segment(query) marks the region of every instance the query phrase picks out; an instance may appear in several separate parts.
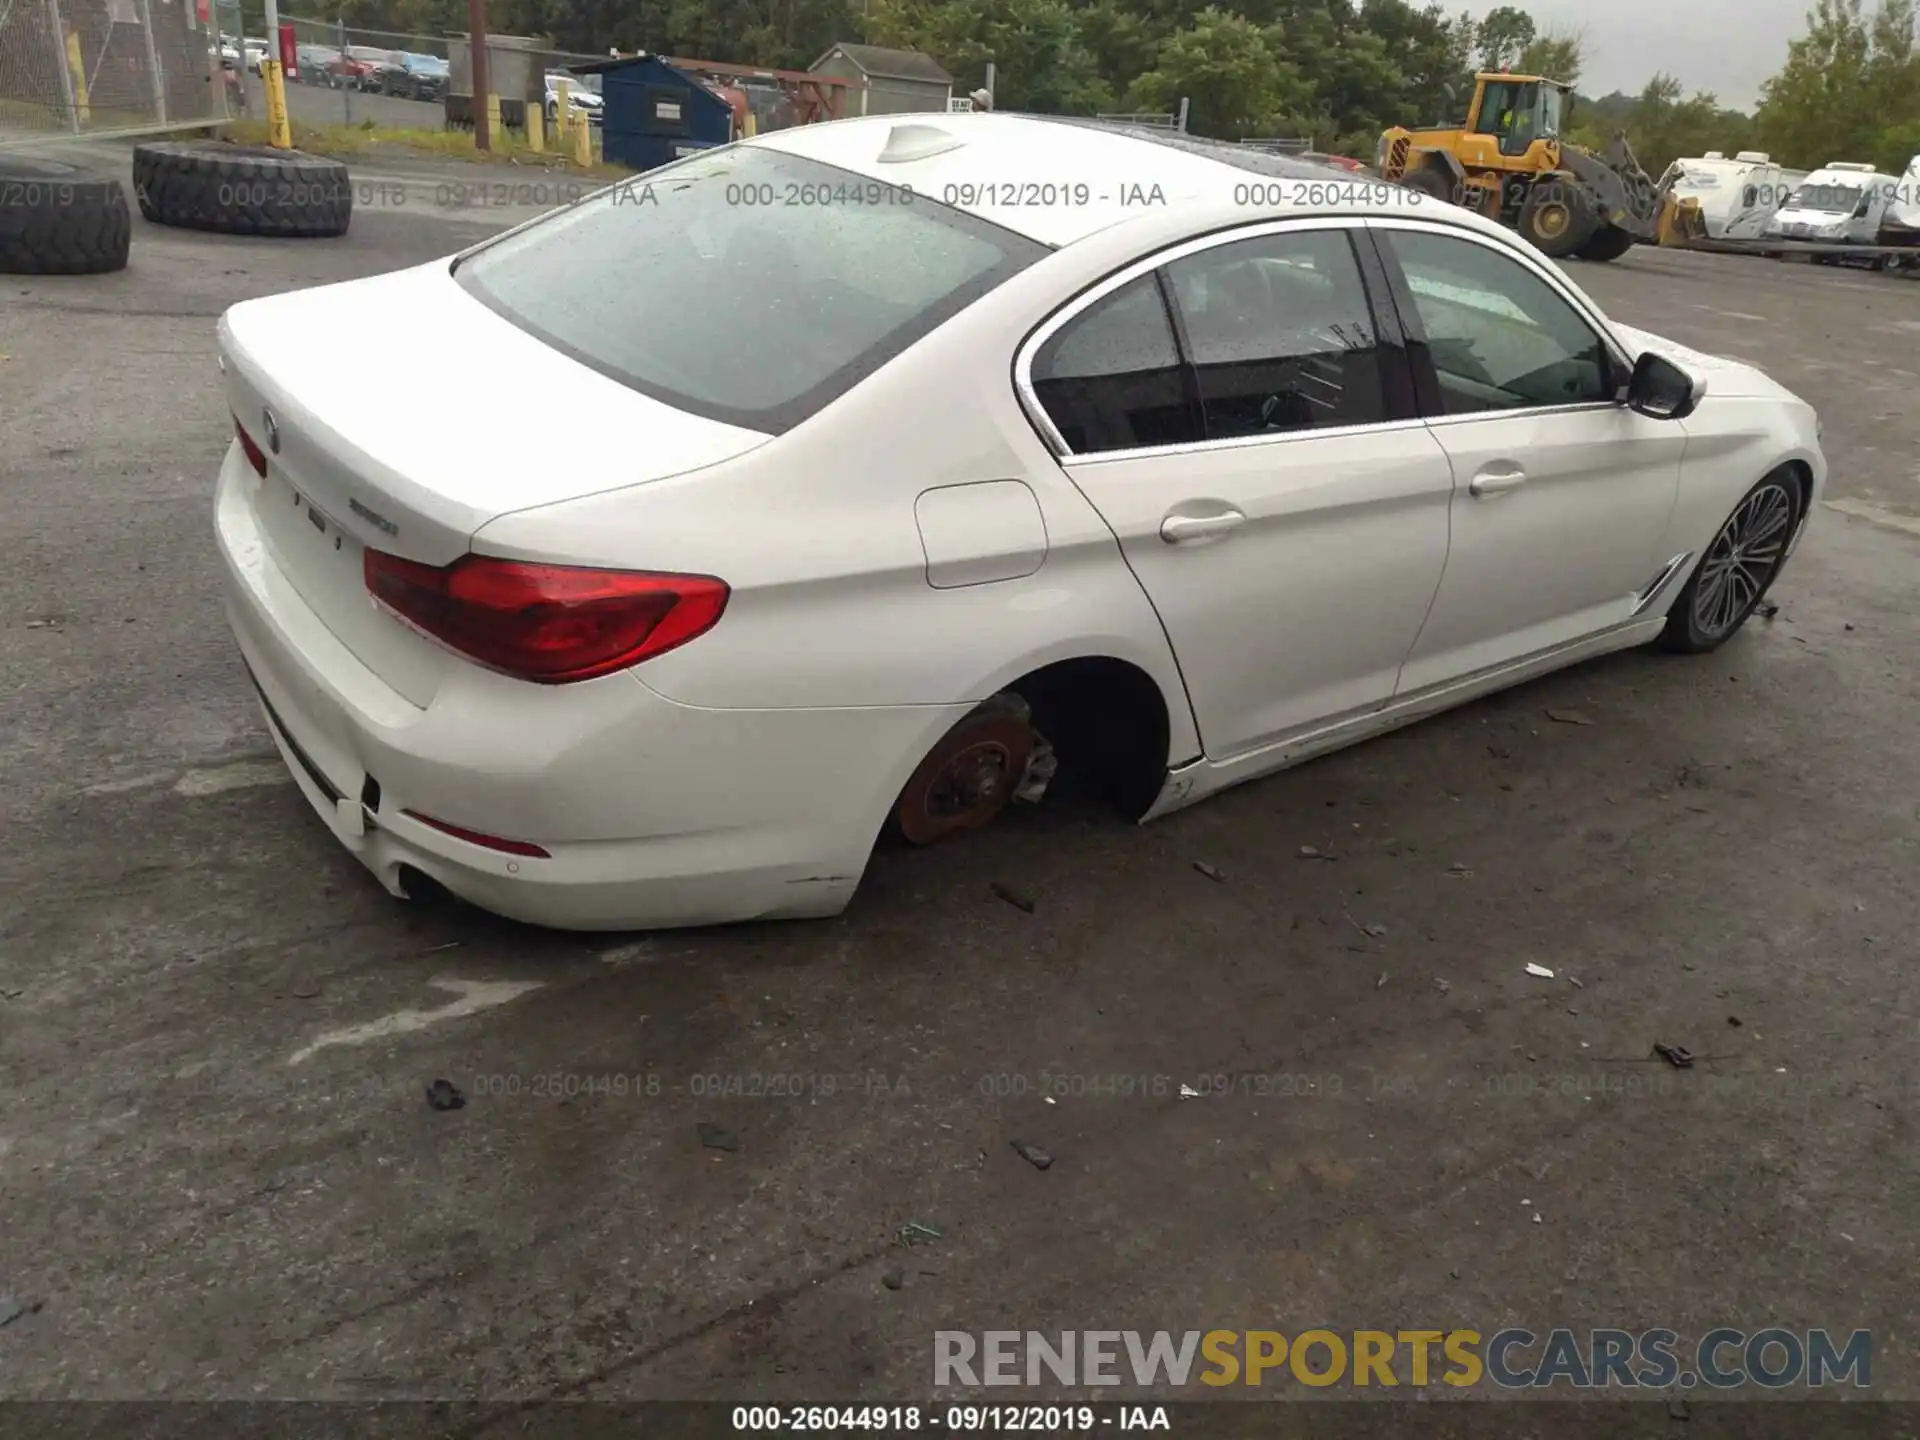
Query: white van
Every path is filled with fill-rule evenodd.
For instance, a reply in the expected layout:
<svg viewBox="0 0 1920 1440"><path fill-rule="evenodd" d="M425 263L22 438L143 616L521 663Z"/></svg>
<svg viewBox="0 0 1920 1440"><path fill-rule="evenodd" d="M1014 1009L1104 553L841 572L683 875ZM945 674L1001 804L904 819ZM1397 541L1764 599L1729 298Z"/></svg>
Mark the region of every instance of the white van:
<svg viewBox="0 0 1920 1440"><path fill-rule="evenodd" d="M1764 226L1763 237L1808 242L1874 244L1877 240L1886 211L1903 184L1899 178L1876 171L1871 164L1852 162L1833 162L1811 173Z"/></svg>
<svg viewBox="0 0 1920 1440"><path fill-rule="evenodd" d="M1702 157L1677 159L1661 179L1677 198L1692 198L1698 202L1710 239L1737 240L1759 238L1768 220L1786 200L1803 174L1786 171L1762 151L1740 151L1730 160L1721 151L1707 151Z"/></svg>

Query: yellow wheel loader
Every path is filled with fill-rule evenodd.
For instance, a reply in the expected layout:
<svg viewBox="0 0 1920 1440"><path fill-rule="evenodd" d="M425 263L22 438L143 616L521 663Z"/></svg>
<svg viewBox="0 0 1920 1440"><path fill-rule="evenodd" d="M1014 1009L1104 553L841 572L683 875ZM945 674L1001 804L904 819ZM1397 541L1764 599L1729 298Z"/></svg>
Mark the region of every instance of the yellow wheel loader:
<svg viewBox="0 0 1920 1440"><path fill-rule="evenodd" d="M1395 127L1382 134L1375 162L1382 178L1474 210L1514 228L1548 257L1608 261L1623 255L1633 244L1684 245L1706 233L1697 200L1676 198L1650 180L1621 133L1604 155L1561 140L1572 104L1571 86L1547 78L1499 71L1478 73L1464 123L1415 128Z"/></svg>

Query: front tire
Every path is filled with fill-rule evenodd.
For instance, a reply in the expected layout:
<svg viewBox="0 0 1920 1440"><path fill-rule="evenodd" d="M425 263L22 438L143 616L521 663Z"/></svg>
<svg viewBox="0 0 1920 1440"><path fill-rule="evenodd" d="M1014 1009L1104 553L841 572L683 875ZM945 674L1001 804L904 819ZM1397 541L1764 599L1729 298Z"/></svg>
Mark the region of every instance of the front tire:
<svg viewBox="0 0 1920 1440"><path fill-rule="evenodd" d="M1520 212L1517 227L1523 238L1550 258L1559 259L1573 255L1585 246L1594 233L1595 218L1580 191L1562 184L1550 182L1534 186L1529 192Z"/></svg>
<svg viewBox="0 0 1920 1440"><path fill-rule="evenodd" d="M1715 536L1701 562L1673 602L1657 644L1674 653L1700 654L1715 650L1739 630L1765 596L1785 562L1787 549L1798 526L1805 501L1802 487L1795 475L1784 469L1769 474L1746 494Z"/></svg>

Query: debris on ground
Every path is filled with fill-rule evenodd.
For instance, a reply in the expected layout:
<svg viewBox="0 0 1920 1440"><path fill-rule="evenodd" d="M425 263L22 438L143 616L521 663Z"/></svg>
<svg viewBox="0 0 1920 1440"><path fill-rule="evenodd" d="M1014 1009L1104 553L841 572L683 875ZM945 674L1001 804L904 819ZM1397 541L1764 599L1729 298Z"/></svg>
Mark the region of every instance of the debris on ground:
<svg viewBox="0 0 1920 1440"><path fill-rule="evenodd" d="M1653 1045L1653 1052L1668 1061L1671 1066L1678 1069L1690 1068L1694 1063L1695 1058L1691 1052L1684 1047L1672 1046L1657 1042Z"/></svg>
<svg viewBox="0 0 1920 1440"><path fill-rule="evenodd" d="M887 1270L882 1277L882 1281L886 1288L897 1291L903 1288L905 1281L905 1274L903 1269L899 1267L894 1267Z"/></svg>
<svg viewBox="0 0 1920 1440"><path fill-rule="evenodd" d="M1331 861L1336 858L1332 855L1323 851L1317 847L1309 844L1300 846L1298 853L1300 858L1312 860Z"/></svg>
<svg viewBox="0 0 1920 1440"><path fill-rule="evenodd" d="M920 1222L908 1222L897 1231L896 1237L901 1243L910 1247L918 1241L927 1240L938 1240L944 1237L939 1229Z"/></svg>
<svg viewBox="0 0 1920 1440"><path fill-rule="evenodd" d="M1589 726L1594 723L1590 717L1578 710L1549 708L1545 713L1550 720L1559 723L1582 726Z"/></svg>
<svg viewBox="0 0 1920 1440"><path fill-rule="evenodd" d="M1384 988L1388 982L1390 977L1389 972L1382 971L1376 983L1376 990Z"/></svg>
<svg viewBox="0 0 1920 1440"><path fill-rule="evenodd" d="M1058 757L1051 743L1036 734L1035 743L1022 778L1013 795L1014 800L1035 805L1041 801L1058 768Z"/></svg>
<svg viewBox="0 0 1920 1440"><path fill-rule="evenodd" d="M707 1122L700 1122L696 1128L702 1147L736 1153L741 1147L738 1137L724 1128Z"/></svg>
<svg viewBox="0 0 1920 1440"><path fill-rule="evenodd" d="M1457 878L1470 878L1474 872L1464 863L1456 862L1448 867L1448 875Z"/></svg>
<svg viewBox="0 0 1920 1440"><path fill-rule="evenodd" d="M1488 745L1487 750L1490 757L1503 760L1511 758L1511 750L1506 747L1495 745Z"/></svg>
<svg viewBox="0 0 1920 1440"><path fill-rule="evenodd" d="M1779 604L1770 600L1763 600L1756 607L1756 613L1766 620L1773 620L1780 612Z"/></svg>
<svg viewBox="0 0 1920 1440"><path fill-rule="evenodd" d="M0 1295L0 1329L25 1316L37 1313L44 1307L44 1301L37 1301L30 1304L21 1301L10 1295Z"/></svg>
<svg viewBox="0 0 1920 1440"><path fill-rule="evenodd" d="M1528 962L1525 967L1525 973L1536 978L1554 979L1555 975L1552 970L1533 962Z"/></svg>
<svg viewBox="0 0 1920 1440"><path fill-rule="evenodd" d="M305 999L316 998L320 993L320 986L317 980L307 975L302 975L295 978L290 987L290 993L294 998Z"/></svg>
<svg viewBox="0 0 1920 1440"><path fill-rule="evenodd" d="M1195 861L1192 866L1197 872L1217 883L1226 883L1226 876L1218 869L1205 861Z"/></svg>
<svg viewBox="0 0 1920 1440"><path fill-rule="evenodd" d="M1575 977L1569 975L1567 978L1568 982L1576 989L1584 989L1583 983Z"/></svg>
<svg viewBox="0 0 1920 1440"><path fill-rule="evenodd" d="M1730 1027L1737 1028L1741 1027L1743 1022L1736 1016L1731 1015L1727 1017L1727 1022Z"/></svg>
<svg viewBox="0 0 1920 1440"><path fill-rule="evenodd" d="M1048 1151L1016 1139L1009 1142L1011 1147L1037 1169L1044 1171L1050 1167L1054 1158Z"/></svg>
<svg viewBox="0 0 1920 1440"><path fill-rule="evenodd" d="M993 894L1007 903L1028 914L1034 914L1036 907L1036 902L1030 894L999 881L991 882L990 889Z"/></svg>
<svg viewBox="0 0 1920 1440"><path fill-rule="evenodd" d="M1192 1098L1200 1098L1201 1092L1182 1082L1179 1089L1179 1095L1181 1099Z"/></svg>
<svg viewBox="0 0 1920 1440"><path fill-rule="evenodd" d="M1452 988L1450 981L1443 978L1436 978L1434 982L1435 988L1443 995L1449 994Z"/></svg>
<svg viewBox="0 0 1920 1440"><path fill-rule="evenodd" d="M1542 1216L1540 1212L1536 1210L1532 1216L1532 1221L1537 1224L1542 1223Z"/></svg>
<svg viewBox="0 0 1920 1440"><path fill-rule="evenodd" d="M436 1111L445 1112L459 1110L465 1106L466 1099L462 1092L451 1082L444 1079L436 1079L427 1086L425 1093L428 1104Z"/></svg>

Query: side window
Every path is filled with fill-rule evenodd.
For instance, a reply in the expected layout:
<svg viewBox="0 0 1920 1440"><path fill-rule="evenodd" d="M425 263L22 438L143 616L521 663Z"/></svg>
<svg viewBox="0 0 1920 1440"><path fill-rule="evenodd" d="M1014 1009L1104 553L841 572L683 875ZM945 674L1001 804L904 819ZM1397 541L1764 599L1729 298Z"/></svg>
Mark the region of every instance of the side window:
<svg viewBox="0 0 1920 1440"><path fill-rule="evenodd" d="M1345 230L1311 230L1257 237L1221 245L1171 262L1166 268L1194 364L1207 437L1214 439L1380 422L1387 418L1377 335L1351 242Z"/></svg>
<svg viewBox="0 0 1920 1440"><path fill-rule="evenodd" d="M1083 454L1185 443L1202 438L1167 309L1152 273L1135 279L1083 311L1043 344L1032 365L1031 378L1037 398L1073 453Z"/></svg>
<svg viewBox="0 0 1920 1440"><path fill-rule="evenodd" d="M1752 207L1758 202L1758 187L1749 183L1743 192L1742 203L1744 207Z"/></svg>
<svg viewBox="0 0 1920 1440"><path fill-rule="evenodd" d="M1446 414L1455 414L1611 400L1607 354L1603 342L1585 320L1543 280L1519 262L1481 244L1421 232L1383 230L1400 262L1437 377Z"/></svg>

